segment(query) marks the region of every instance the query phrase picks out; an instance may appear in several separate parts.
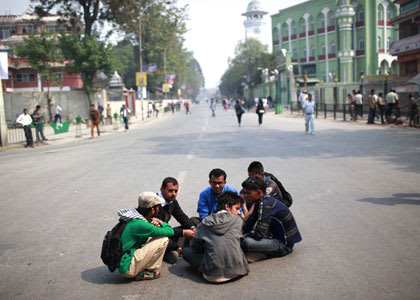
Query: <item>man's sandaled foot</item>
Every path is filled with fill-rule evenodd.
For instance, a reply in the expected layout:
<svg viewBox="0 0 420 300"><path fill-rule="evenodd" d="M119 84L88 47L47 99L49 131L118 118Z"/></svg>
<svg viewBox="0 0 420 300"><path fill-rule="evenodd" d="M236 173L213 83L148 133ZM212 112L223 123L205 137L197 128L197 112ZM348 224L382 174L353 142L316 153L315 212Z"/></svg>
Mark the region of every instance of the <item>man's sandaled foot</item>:
<svg viewBox="0 0 420 300"><path fill-rule="evenodd" d="M138 275L133 279L136 281L152 280L157 279L160 277L160 272L158 271L145 271L138 273Z"/></svg>
<svg viewBox="0 0 420 300"><path fill-rule="evenodd" d="M263 260L268 258L267 255L266 255L262 253L250 252L246 254L246 256L248 263L254 263L258 261Z"/></svg>

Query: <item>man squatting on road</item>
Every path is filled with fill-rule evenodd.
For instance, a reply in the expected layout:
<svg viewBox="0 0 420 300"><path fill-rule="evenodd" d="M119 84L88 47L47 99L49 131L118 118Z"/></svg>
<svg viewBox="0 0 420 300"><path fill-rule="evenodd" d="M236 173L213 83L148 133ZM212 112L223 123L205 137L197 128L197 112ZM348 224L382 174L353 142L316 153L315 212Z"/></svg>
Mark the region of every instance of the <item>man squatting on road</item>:
<svg viewBox="0 0 420 300"><path fill-rule="evenodd" d="M300 242L302 239L293 216L289 209L279 199L268 194L266 185L260 171L263 165L254 172L249 171L249 174L259 173L250 177L242 183L245 199L254 205L254 210L246 213L240 211L244 201L233 188L226 185L226 173L220 169L213 169L209 175L210 186L201 193L198 205L199 218L188 218L183 212L176 198L179 186L176 179L169 177L164 179L159 193L143 192L138 199L138 208L118 211L120 219L128 222L121 236L122 251L126 252L121 259L118 269L122 276L136 280L147 280L159 278L160 274L158 270L166 253L167 259L172 263L176 263L180 250L186 261L203 273L205 279L212 282L225 282L247 274L249 270L248 264L263 259L288 255L293 251L294 244ZM182 225L174 229L166 223L173 216ZM186 243L181 246L178 240L181 236L191 240L191 247ZM252 162L250 167L259 162Z"/></svg>

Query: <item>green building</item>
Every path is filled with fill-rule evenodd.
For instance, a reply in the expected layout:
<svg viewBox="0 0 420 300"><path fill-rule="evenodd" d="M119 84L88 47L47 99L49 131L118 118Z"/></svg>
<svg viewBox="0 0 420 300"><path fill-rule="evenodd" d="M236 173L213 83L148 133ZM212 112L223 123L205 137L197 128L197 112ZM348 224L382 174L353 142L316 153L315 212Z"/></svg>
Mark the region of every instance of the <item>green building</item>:
<svg viewBox="0 0 420 300"><path fill-rule="evenodd" d="M391 24L391 19L397 16L399 7L391 0L312 0L281 10L276 14L272 16L273 51L284 57L288 54L291 58L291 69L297 82L302 81L305 72L311 82L358 82L362 76L379 75L387 73L397 74L397 57L390 55L389 50L392 42L398 40L398 32L396 26Z"/></svg>

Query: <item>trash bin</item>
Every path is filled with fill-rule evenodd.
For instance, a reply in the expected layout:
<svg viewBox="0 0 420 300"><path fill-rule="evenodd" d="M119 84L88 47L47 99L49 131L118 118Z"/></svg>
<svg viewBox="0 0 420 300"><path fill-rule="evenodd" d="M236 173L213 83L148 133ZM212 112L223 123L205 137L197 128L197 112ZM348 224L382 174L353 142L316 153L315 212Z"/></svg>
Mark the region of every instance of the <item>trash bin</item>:
<svg viewBox="0 0 420 300"><path fill-rule="evenodd" d="M276 104L276 108L275 110L276 114L281 114L283 112L283 108L282 104Z"/></svg>

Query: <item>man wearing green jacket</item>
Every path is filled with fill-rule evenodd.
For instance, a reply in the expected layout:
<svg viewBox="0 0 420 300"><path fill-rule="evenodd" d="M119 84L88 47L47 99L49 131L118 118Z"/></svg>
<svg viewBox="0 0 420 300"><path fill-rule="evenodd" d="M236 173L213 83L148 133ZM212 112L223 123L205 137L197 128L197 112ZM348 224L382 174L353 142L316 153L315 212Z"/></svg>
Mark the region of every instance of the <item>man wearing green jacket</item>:
<svg viewBox="0 0 420 300"><path fill-rule="evenodd" d="M166 248L168 244L168 237L172 237L174 233L173 229L167 224L153 217L158 211L161 204L165 203L165 200L152 192L143 192L138 199L138 208L129 210L120 210L118 213L121 219L128 222L121 236L121 242L122 250L126 253L122 256L118 269L122 276L136 280L152 280L160 277L160 273L158 269L161 265Z"/></svg>

